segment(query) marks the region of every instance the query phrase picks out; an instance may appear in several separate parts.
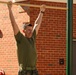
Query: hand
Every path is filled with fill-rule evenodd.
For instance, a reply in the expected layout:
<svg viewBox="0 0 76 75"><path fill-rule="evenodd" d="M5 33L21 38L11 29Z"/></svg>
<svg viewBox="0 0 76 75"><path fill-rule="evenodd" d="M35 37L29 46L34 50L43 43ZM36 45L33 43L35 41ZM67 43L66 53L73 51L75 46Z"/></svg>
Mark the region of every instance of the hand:
<svg viewBox="0 0 76 75"><path fill-rule="evenodd" d="M8 8L11 8L12 6L12 1L9 1L7 5L8 5Z"/></svg>
<svg viewBox="0 0 76 75"><path fill-rule="evenodd" d="M40 11L45 12L46 6L47 5L41 5L40 10Z"/></svg>

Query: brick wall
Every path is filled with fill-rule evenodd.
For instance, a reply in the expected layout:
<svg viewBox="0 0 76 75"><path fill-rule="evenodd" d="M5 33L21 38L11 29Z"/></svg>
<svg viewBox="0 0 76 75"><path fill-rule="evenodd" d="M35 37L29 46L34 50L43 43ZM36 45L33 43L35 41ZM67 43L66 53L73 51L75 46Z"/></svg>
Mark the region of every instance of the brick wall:
<svg viewBox="0 0 76 75"><path fill-rule="evenodd" d="M38 34L36 43L37 47L38 59L37 63L37 67L39 71L39 75L66 75L66 11L61 10L47 9L46 10L44 14L43 19L40 30L39 29L39 34ZM0 40L0 69L3 68L5 71L6 75L17 75L18 67L17 57L16 48L16 44L13 34L13 32L10 21L8 14L8 10L6 5L2 4L0 4L1 8L0 6L0 29L3 31L4 37L1 39ZM17 6L13 6L13 12L15 16L16 21L20 29L22 30L22 24L24 21L28 21L29 19L28 15L25 13L19 13L19 10ZM37 17L39 12L39 8L31 8L30 11L30 15L31 19L30 20L33 25L34 23L34 22ZM66 7L66 4L61 3L45 2L33 1L31 0L31 3L36 4L44 4L52 6L55 6ZM76 16L75 11L76 13L75 7L76 9L76 5L74 5L74 38L76 38L76 28L75 24ZM63 59L62 58L64 59L64 65L60 65L59 63L59 59Z"/></svg>
<svg viewBox="0 0 76 75"><path fill-rule="evenodd" d="M37 41L36 45L37 43L37 48L38 58L37 67L39 71L39 74L42 75L65 75L66 73L65 74L66 68L65 70L66 62L66 49L65 51L66 45L66 11L61 10L47 9L45 10L47 11L45 11L43 19L39 33L37 37ZM32 1L31 3L36 4L40 4L38 5L45 4L51 6L57 6L64 7L67 5L65 4L59 3L43 2ZM35 8L31 8L31 16L30 14L32 24L33 24L39 12L39 9ZM64 65L59 65L59 59L64 59Z"/></svg>
<svg viewBox="0 0 76 75"><path fill-rule="evenodd" d="M75 7L76 9L76 4L74 4L73 7L73 38L75 38L76 40L76 16L75 11L76 13Z"/></svg>
<svg viewBox="0 0 76 75"><path fill-rule="evenodd" d="M7 5L3 4L0 4L0 29L2 30L3 34L4 35L2 39L0 39L0 69L4 69L6 74L7 75L17 75L18 67L17 55L16 50L17 50L16 45L15 39L14 38L13 31L9 17L9 15ZM22 9L17 6L13 6L12 11L13 9L13 13L15 17L16 21L18 25L22 32L22 23L25 22L29 21L29 16L25 13L19 13Z"/></svg>

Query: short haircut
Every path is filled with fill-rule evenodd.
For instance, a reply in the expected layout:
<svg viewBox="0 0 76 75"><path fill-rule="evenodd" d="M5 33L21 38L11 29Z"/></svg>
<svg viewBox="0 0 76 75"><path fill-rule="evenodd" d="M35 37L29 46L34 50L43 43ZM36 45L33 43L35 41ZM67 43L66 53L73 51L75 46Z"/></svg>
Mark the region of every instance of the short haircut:
<svg viewBox="0 0 76 75"><path fill-rule="evenodd" d="M29 23L31 22L25 22L27 23L23 23L23 29L26 29L27 26L31 26L33 25Z"/></svg>

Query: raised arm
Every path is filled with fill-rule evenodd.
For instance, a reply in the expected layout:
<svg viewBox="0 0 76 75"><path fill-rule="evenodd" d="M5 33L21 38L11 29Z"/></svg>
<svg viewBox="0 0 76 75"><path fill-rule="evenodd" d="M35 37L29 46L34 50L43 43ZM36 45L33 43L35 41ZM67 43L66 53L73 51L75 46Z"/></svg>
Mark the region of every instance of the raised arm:
<svg viewBox="0 0 76 75"><path fill-rule="evenodd" d="M9 2L8 3L9 15L13 29L14 33L15 36L19 31L19 29L16 23L15 19L13 15L12 8L11 10L12 6L12 2L11 1Z"/></svg>
<svg viewBox="0 0 76 75"><path fill-rule="evenodd" d="M36 30L36 36L38 33L38 31L40 27L42 20L43 15L45 11L45 7L47 7L45 5L41 5L39 14L34 24L33 31Z"/></svg>

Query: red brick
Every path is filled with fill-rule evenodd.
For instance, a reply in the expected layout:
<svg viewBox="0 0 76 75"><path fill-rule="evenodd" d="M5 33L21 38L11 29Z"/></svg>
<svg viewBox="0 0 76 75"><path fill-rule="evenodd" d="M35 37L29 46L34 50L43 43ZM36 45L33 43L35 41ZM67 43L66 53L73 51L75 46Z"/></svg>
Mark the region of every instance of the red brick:
<svg viewBox="0 0 76 75"><path fill-rule="evenodd" d="M36 46L37 44L37 50L38 56L37 67L39 71L39 75L66 75L66 69L65 71L66 67L66 11L61 10L47 9L46 10L44 14L43 19L39 33L37 37ZM6 75L17 75L18 67L18 63L16 49L16 44L13 34L13 32L10 21L8 14L8 10L6 5L5 4L1 4L0 11L0 28L2 31L4 35L2 39L0 39L0 68L3 68L5 71ZM13 13L14 11L15 18L20 29L23 29L21 28L22 26L22 22L26 21L27 20L28 22L29 17L23 13L20 14L19 11L18 11L16 6L14 6ZM38 5L44 4L52 6L66 7L66 4L64 3L48 2L43 2L33 1L31 0L31 3L36 4L40 4ZM30 20L33 25L35 20L36 19L39 12L39 8L30 8L30 15L31 19ZM75 9L76 9L76 5L74 5L74 10L73 11L74 15L73 15L74 20L73 24L74 22L73 30L74 28L73 33L73 37L76 38L76 21L75 23L76 17L76 13L75 15L76 10ZM64 58L64 65L59 65L59 60L60 58Z"/></svg>

